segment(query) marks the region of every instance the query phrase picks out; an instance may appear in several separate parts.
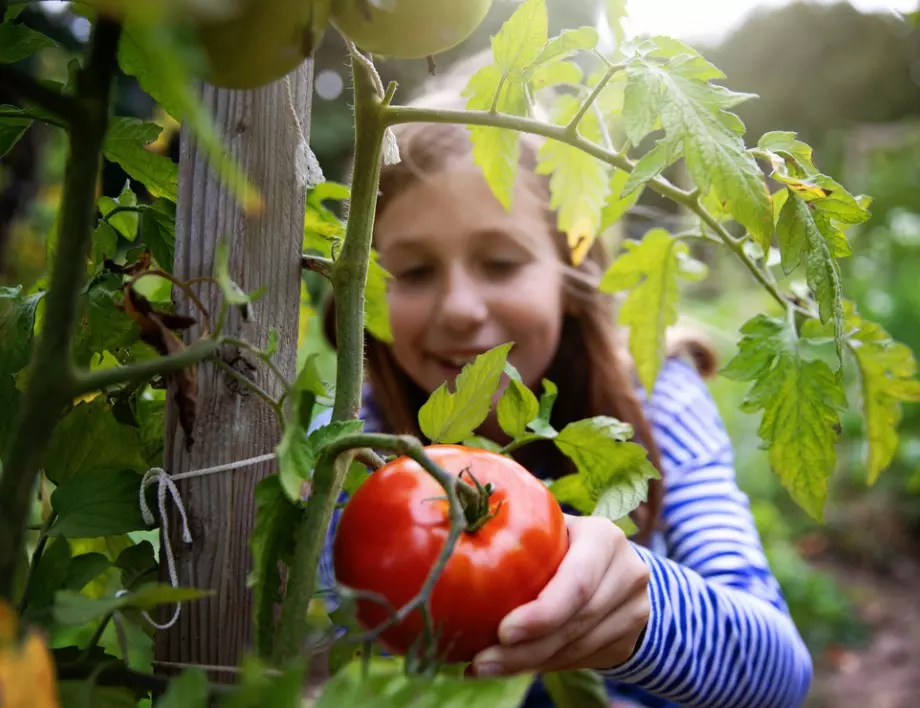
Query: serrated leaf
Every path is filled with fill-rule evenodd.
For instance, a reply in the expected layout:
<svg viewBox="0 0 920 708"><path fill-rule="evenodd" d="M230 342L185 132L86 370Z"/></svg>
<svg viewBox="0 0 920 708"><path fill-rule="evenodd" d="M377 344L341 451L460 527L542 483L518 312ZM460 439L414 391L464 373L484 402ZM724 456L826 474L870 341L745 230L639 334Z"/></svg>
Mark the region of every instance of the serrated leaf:
<svg viewBox="0 0 920 708"><path fill-rule="evenodd" d="M140 238L142 242L151 252L158 265L168 273L172 273L175 245L175 221L176 207L174 203L164 198L158 198L142 214L140 220Z"/></svg>
<svg viewBox="0 0 920 708"><path fill-rule="evenodd" d="M480 706L492 708L519 708L533 680L533 675L524 674L496 679L479 679L472 681L442 673L433 678L406 675L398 660L388 657L374 657L370 662L368 674L362 675L362 661L358 659L345 665L324 686L315 708L340 708L344 706L360 706L364 708L384 708L410 705L414 708L462 708L466 706Z"/></svg>
<svg viewBox="0 0 920 708"><path fill-rule="evenodd" d="M819 307L821 322L833 321L838 354L842 358L843 330L842 289L839 268L831 252L828 240L832 226L824 219L817 219L807 203L795 192L790 191L780 213L776 228L783 270L788 275L804 262L806 274L806 281L815 294Z"/></svg>
<svg viewBox="0 0 920 708"><path fill-rule="evenodd" d="M846 404L845 394L838 378L823 360L807 360L800 354L795 334L784 320L776 319L761 314L748 321L741 329L742 336L737 354L723 367L722 374L729 379L753 382L741 408L748 412L763 411L759 432L773 469L794 500L816 520L822 521L828 480L836 464L835 443L839 434L839 412Z"/></svg>
<svg viewBox="0 0 920 708"><path fill-rule="evenodd" d="M658 76L654 73L650 72L644 64L630 64L627 68L627 82L624 92L624 100L623 111L624 129L629 140L634 144L639 144L643 138L654 130L659 118L662 87Z"/></svg>
<svg viewBox="0 0 920 708"><path fill-rule="evenodd" d="M153 584L145 586L138 590L119 597L110 597L92 598L70 591L60 591L55 595L54 616L63 625L72 626L85 624L101 618L113 611L128 608L149 610L159 605L190 601L213 595L213 591Z"/></svg>
<svg viewBox="0 0 920 708"><path fill-rule="evenodd" d="M809 173L818 172L813 160L813 150L809 145L797 139L797 133L790 131L772 131L762 135L758 142L758 148L794 159L800 168Z"/></svg>
<svg viewBox="0 0 920 708"><path fill-rule="evenodd" d="M117 207L137 207L137 198L130 186L130 180L127 179L117 199L104 196L99 198L99 211L103 218L107 217L109 213ZM139 217L138 212L128 211L123 211L114 215L111 219L107 219L108 223L118 231L123 236L130 241L134 241L137 236Z"/></svg>
<svg viewBox="0 0 920 708"><path fill-rule="evenodd" d="M635 205L642 193L642 188L629 191L625 196L621 196L627 183L631 176L629 172L616 168L612 173L610 180L608 196L601 213L600 231L605 230L617 222Z"/></svg>
<svg viewBox="0 0 920 708"><path fill-rule="evenodd" d="M210 690L206 673L201 669L193 667L183 670L179 676L171 680L165 693L156 701L156 708L205 708L209 705L208 700Z"/></svg>
<svg viewBox="0 0 920 708"><path fill-rule="evenodd" d="M51 496L51 505L58 515L58 519L49 531L50 535L77 538L90 538L115 535L148 528L141 515L138 496L140 488L141 475L131 470L108 470L72 476L55 489Z"/></svg>
<svg viewBox="0 0 920 708"><path fill-rule="evenodd" d="M491 190L505 209L510 211L514 186L520 154L520 135L516 130L478 126L469 126L470 137L474 162L479 167ZM471 77L462 94L468 97L466 107L470 110L488 110L492 107L493 99L503 80L501 70L494 64L483 67ZM497 111L514 115L527 115L527 98L520 83L507 83L503 90L496 105Z"/></svg>
<svg viewBox="0 0 920 708"><path fill-rule="evenodd" d="M535 61L547 45L548 33L548 21L545 0L525 0L503 24L500 30L491 39L491 46L495 64L505 76L522 71Z"/></svg>
<svg viewBox="0 0 920 708"><path fill-rule="evenodd" d="M15 145L25 133L27 129L31 126L32 120L27 118L9 117L0 117L0 158L4 157ZM0 29L4 26L0 24Z"/></svg>
<svg viewBox="0 0 920 708"><path fill-rule="evenodd" d="M94 356L107 351L123 349L137 344L140 330L136 322L118 306L122 294L121 276L110 273L96 280L85 295L80 298L81 314L73 344L74 358L80 365L89 365ZM104 242L110 237L103 234L100 249L110 247Z"/></svg>
<svg viewBox="0 0 920 708"><path fill-rule="evenodd" d="M529 74L529 83L534 90L562 84L580 85L583 79L583 72L579 65L571 61L560 60L538 65Z"/></svg>
<svg viewBox="0 0 920 708"><path fill-rule="evenodd" d="M682 155L682 149L679 141L667 135L657 142L653 148L636 162L619 194L621 199L632 198L638 199L646 183L657 177L666 169L677 161Z"/></svg>
<svg viewBox="0 0 920 708"><path fill-rule="evenodd" d="M610 701L604 679L598 672L586 669L547 673L543 677L545 686L556 708L609 708Z"/></svg>
<svg viewBox="0 0 920 708"><path fill-rule="evenodd" d="M118 241L118 236L113 227L104 222L100 222L94 231L92 237L91 257L93 264L101 264L106 258L110 259L115 255Z"/></svg>
<svg viewBox="0 0 920 708"><path fill-rule="evenodd" d="M299 423L290 423L286 426L284 435L276 450L278 456L280 484L291 501L298 502L303 499L302 488L303 483L311 480L317 456L323 447L336 439L345 435L360 432L363 427L363 420L348 420L346 421L333 421L313 431L307 436L303 425Z"/></svg>
<svg viewBox="0 0 920 708"><path fill-rule="evenodd" d="M536 434L549 438L554 437L557 433L550 423L553 406L558 395L558 388L553 382L547 379L543 379L542 384L543 390L539 399L539 407L537 418L528 424L528 428Z"/></svg>
<svg viewBox="0 0 920 708"><path fill-rule="evenodd" d="M630 240L624 243L625 252L617 258L604 275L599 286L601 291L611 293L630 290L620 309L618 320L621 325L629 327L629 348L636 365L641 383L649 393L653 388L665 355L665 340L667 328L677 323L679 292L678 288L679 278L686 280L698 280L705 272L705 268L690 257L686 244L677 240L664 229L651 229L640 242Z"/></svg>
<svg viewBox="0 0 920 708"><path fill-rule="evenodd" d="M15 287L0 287L0 451L5 450L8 437L12 432L13 426L19 406L20 392L16 385L14 377L29 364L34 336L36 310L44 292L28 295L24 294L20 285Z"/></svg>
<svg viewBox="0 0 920 708"><path fill-rule="evenodd" d="M120 165L128 175L142 183L154 197L165 197L177 202L178 166L168 158L148 150L146 146L158 137L162 129L156 124L143 122L135 118L114 117L110 122L104 145L104 154L107 159Z"/></svg>
<svg viewBox="0 0 920 708"><path fill-rule="evenodd" d="M499 386L507 355L514 343L506 343L477 356L473 362L464 366L456 380L455 393L450 393L445 382L428 399L419 411L418 418L422 433L433 442L456 443L473 435L475 430L485 421L490 411L492 396Z"/></svg>
<svg viewBox="0 0 920 708"><path fill-rule="evenodd" d="M254 492L256 509L254 527L249 541L252 557L252 569L247 579L248 586L253 590L255 643L259 655L270 656L274 640L275 618L275 603L281 598L281 579L279 563L289 563L295 548L295 531L303 513L301 508L290 502L281 486L279 475L272 475L258 482Z"/></svg>
<svg viewBox="0 0 920 708"><path fill-rule="evenodd" d="M849 345L859 367L862 392L862 409L868 445L866 458L868 484L874 484L883 470L890 465L899 444L898 428L901 422L901 402L920 402L920 381L916 380L917 366L913 352L904 344L894 341L883 327L860 316L851 301L844 301L844 313Z"/></svg>
<svg viewBox="0 0 920 708"><path fill-rule="evenodd" d="M539 408L539 403L536 397L530 389L518 380L512 378L499 401L497 408L497 415L499 424L504 432L515 439L524 435L528 423L538 416Z"/></svg>
<svg viewBox="0 0 920 708"><path fill-rule="evenodd" d="M540 65L557 59L579 50L590 50L596 47L598 40L598 33L593 27L582 27L575 29L565 29L558 36L551 38L532 63L530 67L535 68Z"/></svg>
<svg viewBox="0 0 920 708"><path fill-rule="evenodd" d="M0 23L0 64L16 63L43 49L58 47L58 43L49 37L21 23L7 22Z"/></svg>

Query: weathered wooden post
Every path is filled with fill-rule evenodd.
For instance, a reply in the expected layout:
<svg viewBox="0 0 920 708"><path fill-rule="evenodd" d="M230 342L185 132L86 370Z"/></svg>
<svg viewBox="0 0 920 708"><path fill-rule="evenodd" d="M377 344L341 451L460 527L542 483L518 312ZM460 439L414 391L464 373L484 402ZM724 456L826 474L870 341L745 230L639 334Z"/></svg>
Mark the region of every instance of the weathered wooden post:
<svg viewBox="0 0 920 708"><path fill-rule="evenodd" d="M253 304L251 321L244 321L239 310L233 307L222 333L264 348L271 327L278 331L277 365L290 381L295 375L301 274L300 260L306 187L297 175L297 157L302 129L309 140L313 66L311 59L290 75L290 97L283 79L253 91L239 91L202 87L202 99L226 145L265 200L261 214L246 215L228 187L222 185L192 135L182 131L174 271L182 280L212 275L216 246L223 237L230 242L230 275L247 293L266 285L268 292ZM189 547L182 543L180 517L170 504L169 529L180 585L215 590L215 596L184 605L175 626L158 633L155 652L158 661L235 666L252 644L251 595L245 584L250 567L249 537L254 521L253 488L275 465L273 461L219 474L182 480L177 483L187 511L193 542ZM267 404L211 363L198 368L197 414L192 445L187 449L174 404L167 409L165 462L170 475L272 453L281 433L278 423ZM277 399L282 390L278 381L258 358L247 352L225 347L223 361ZM194 287L215 320L221 299L218 287L204 281ZM157 620L165 623L172 615L173 607L163 607ZM214 680L231 681L233 674L212 674ZM165 563L161 563L161 580L167 582ZM301 119L298 126L289 104Z"/></svg>

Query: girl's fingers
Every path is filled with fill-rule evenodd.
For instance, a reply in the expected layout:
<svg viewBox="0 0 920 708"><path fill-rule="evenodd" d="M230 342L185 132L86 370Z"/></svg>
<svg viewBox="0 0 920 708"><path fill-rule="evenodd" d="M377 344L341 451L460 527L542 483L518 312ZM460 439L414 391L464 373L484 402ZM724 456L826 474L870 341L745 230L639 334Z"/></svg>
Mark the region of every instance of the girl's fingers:
<svg viewBox="0 0 920 708"><path fill-rule="evenodd" d="M616 533L623 534L620 530L608 521L597 517L570 517L566 517L570 540L570 547L559 568L537 599L513 610L502 622L499 628L499 636L502 644L513 644L551 634L560 630L585 608L595 594L610 565L616 545Z"/></svg>

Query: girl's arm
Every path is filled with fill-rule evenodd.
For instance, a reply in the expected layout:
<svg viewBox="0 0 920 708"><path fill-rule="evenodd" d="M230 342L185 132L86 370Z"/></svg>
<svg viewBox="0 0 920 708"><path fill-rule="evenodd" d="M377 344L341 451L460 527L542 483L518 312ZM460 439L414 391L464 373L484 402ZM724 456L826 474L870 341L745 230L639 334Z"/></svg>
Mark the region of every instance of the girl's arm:
<svg viewBox="0 0 920 708"><path fill-rule="evenodd" d="M699 708L794 707L802 704L812 678L812 660L790 617L778 585L765 558L746 495L736 485L732 448L713 400L694 367L675 359L665 366L646 409L662 451L666 490L662 511L666 559L636 544L635 549L649 566L651 611L645 633L629 661L604 672L606 676L686 706Z"/></svg>

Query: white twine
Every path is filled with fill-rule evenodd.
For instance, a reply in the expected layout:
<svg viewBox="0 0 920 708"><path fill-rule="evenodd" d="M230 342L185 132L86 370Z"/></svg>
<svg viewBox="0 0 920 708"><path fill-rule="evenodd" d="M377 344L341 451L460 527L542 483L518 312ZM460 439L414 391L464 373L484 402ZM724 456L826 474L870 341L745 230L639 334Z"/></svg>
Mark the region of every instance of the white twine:
<svg viewBox="0 0 920 708"><path fill-rule="evenodd" d="M189 546L193 541L188 525L186 512L175 480L206 476L272 460L276 457L275 453L268 453L256 457L174 475L167 474L164 469L157 467L149 469L142 479L139 494L140 508L145 524L154 525L156 520L147 503L146 490L153 483L158 483L157 500L162 532L162 541L166 557L169 582L172 587L178 587L178 576L175 565L175 560L169 534L168 519L166 508L166 498L168 492L179 512L182 523L182 540ZM163 624L157 623L146 611L142 611L142 615L150 625L159 630L165 630L174 626L181 612L181 603L176 603L176 608L170 620ZM122 597L128 591L120 591L115 597Z"/></svg>

